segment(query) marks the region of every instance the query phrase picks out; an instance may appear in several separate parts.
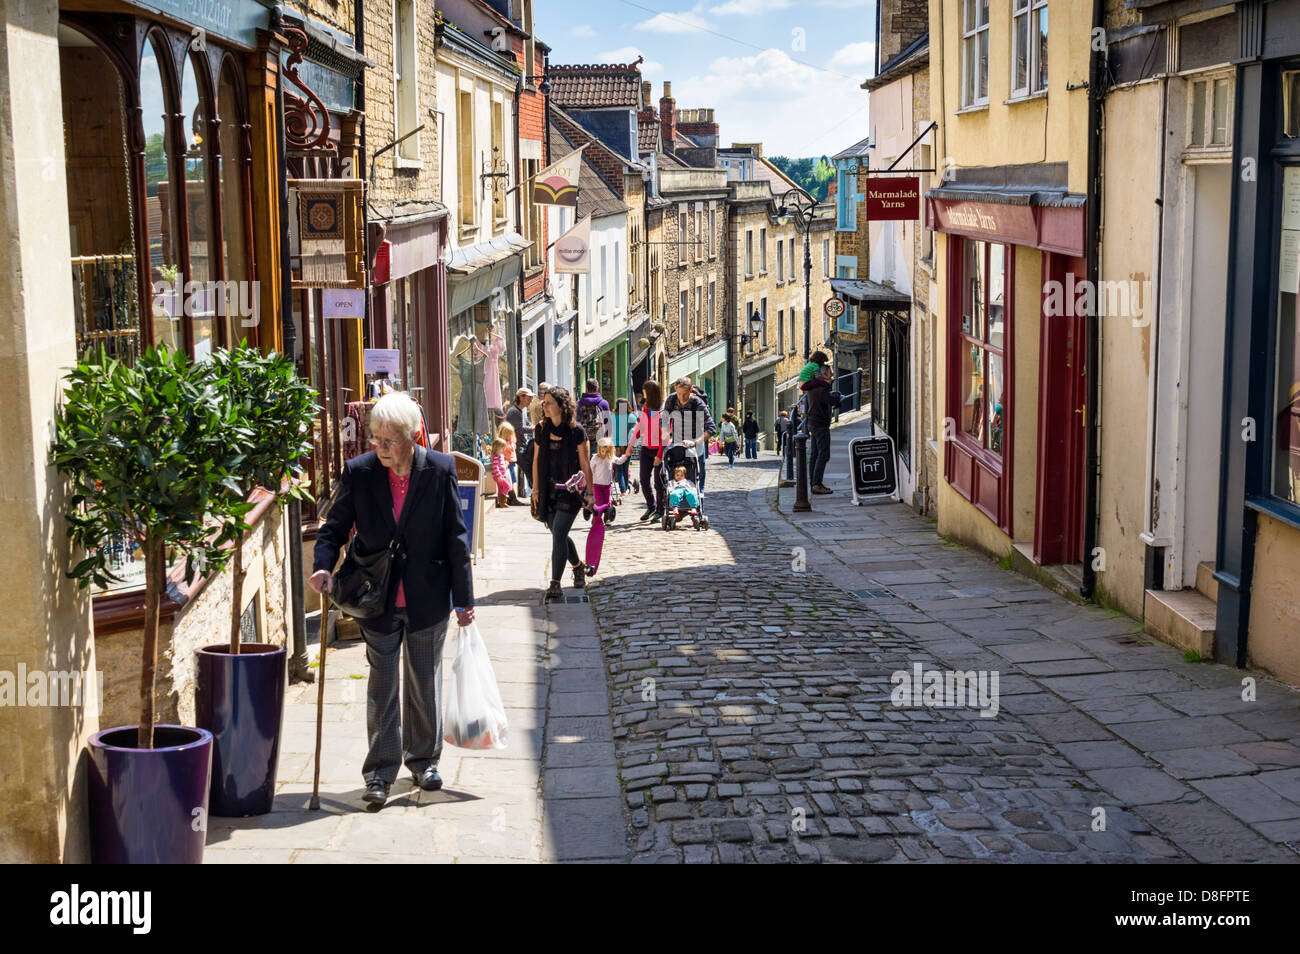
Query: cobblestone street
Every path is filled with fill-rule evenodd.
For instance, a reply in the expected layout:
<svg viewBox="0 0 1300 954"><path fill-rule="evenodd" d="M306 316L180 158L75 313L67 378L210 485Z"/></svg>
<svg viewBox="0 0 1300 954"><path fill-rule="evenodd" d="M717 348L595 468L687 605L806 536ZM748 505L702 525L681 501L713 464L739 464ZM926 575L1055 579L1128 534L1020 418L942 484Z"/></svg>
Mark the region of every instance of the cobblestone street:
<svg viewBox="0 0 1300 954"><path fill-rule="evenodd" d="M1300 700L1293 690L1260 678L1255 702L1241 701L1243 673L1220 665L1184 662L1175 649L1148 641L1133 620L1094 606L1079 606L969 550L945 544L928 524L896 504L852 507L845 474L827 481L836 494L812 498L815 512L790 516L793 490L782 491L781 514L773 510L776 458L766 454L729 470L711 457L706 486L709 532L672 532L621 520L606 542L606 569L589 588L611 684L615 746L628 814L632 859L649 862L912 861L1296 861L1300 832ZM904 708L891 705L891 672L929 669L992 670L1000 674L1000 710L988 719L973 708ZM831 474L845 462L847 440L866 430L859 425L835 429Z"/></svg>

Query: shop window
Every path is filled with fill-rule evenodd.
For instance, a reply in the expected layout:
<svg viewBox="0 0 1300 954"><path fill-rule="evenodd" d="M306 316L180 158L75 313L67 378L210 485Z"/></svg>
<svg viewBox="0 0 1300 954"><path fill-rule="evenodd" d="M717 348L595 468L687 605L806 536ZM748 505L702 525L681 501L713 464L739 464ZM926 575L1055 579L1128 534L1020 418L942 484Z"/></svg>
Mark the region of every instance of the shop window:
<svg viewBox="0 0 1300 954"><path fill-rule="evenodd" d="M1277 343L1274 408L1275 438L1270 493L1293 504L1300 504L1300 325L1297 321L1297 308L1300 304L1300 215L1295 212L1295 198L1300 196L1300 166L1288 166L1283 169L1278 308L1276 335Z"/></svg>
<svg viewBox="0 0 1300 954"><path fill-rule="evenodd" d="M687 320L688 292L683 288L680 292L679 315L679 341L684 344L687 339Z"/></svg>
<svg viewBox="0 0 1300 954"><path fill-rule="evenodd" d="M477 224L477 206L474 185L474 164L475 166L473 90L459 89L457 96L458 186L459 218L462 227L471 227Z"/></svg>
<svg viewBox="0 0 1300 954"><path fill-rule="evenodd" d="M491 105L492 129L492 160L494 173L504 159L505 127L503 101L494 99ZM507 217L506 212L505 192L507 187L505 179L495 177L491 179L493 217L494 225L499 228L503 225Z"/></svg>
<svg viewBox="0 0 1300 954"><path fill-rule="evenodd" d="M745 274L747 278L752 278L754 274L753 269L753 232L751 230L746 232L745 241Z"/></svg>
<svg viewBox="0 0 1300 954"><path fill-rule="evenodd" d="M212 257L216 250L210 231L212 215L207 167L209 121L207 105L210 98L200 92L192 57L188 57L183 61L181 95L181 101L186 151L183 160L184 178L185 214L188 236L189 280L207 288L216 278ZM217 344L214 296L206 292L185 296L183 314L192 324L192 352L195 358L209 356Z"/></svg>
<svg viewBox="0 0 1300 954"><path fill-rule="evenodd" d="M145 138L145 203L151 289L166 290L151 297L152 342L165 343L176 349L185 347L181 322L184 309L182 292L184 279L181 273L181 236L178 218L177 184L175 177L174 137L169 134L168 114L174 113L174 88L165 87L159 57L166 48L164 39L155 32L144 45L140 70L141 97Z"/></svg>
<svg viewBox="0 0 1300 954"><path fill-rule="evenodd" d="M961 434L973 444L995 455L1002 455L1004 435L1004 409L1002 401L1004 382L1004 346L1006 246L975 241L963 242L963 277L959 340L961 367L960 413L958 418Z"/></svg>
<svg viewBox="0 0 1300 954"><path fill-rule="evenodd" d="M238 75L233 61L228 61L221 72L217 103L219 123L219 154L213 159L222 223L222 255L225 280L240 289L239 308L229 307L233 304L227 296L225 315L228 328L225 341L231 345L255 337L256 315L244 313L253 305L255 293L251 286L246 195L243 183L242 140L241 130L242 118L236 83Z"/></svg>
<svg viewBox="0 0 1300 954"><path fill-rule="evenodd" d="M396 0L393 11L394 19L393 57L394 67L394 99L396 138L407 134L419 124L417 118L417 77L414 0ZM419 160L419 134L400 143L397 148L399 159L415 162Z"/></svg>
<svg viewBox="0 0 1300 954"><path fill-rule="evenodd" d="M1028 96L1047 90L1047 53L1048 19L1047 0L1013 0L1012 57L1011 96Z"/></svg>
<svg viewBox="0 0 1300 954"><path fill-rule="evenodd" d="M710 333L714 330L715 300L715 281L710 281L708 287L708 329Z"/></svg>
<svg viewBox="0 0 1300 954"><path fill-rule="evenodd" d="M1232 90L1230 76L1195 81L1191 84L1190 109L1190 120L1188 126L1188 147L1201 148L1231 147L1231 111Z"/></svg>
<svg viewBox="0 0 1300 954"><path fill-rule="evenodd" d="M678 250L679 254L678 263L681 267L686 264L687 256L687 213L680 210L678 218L679 235L678 238Z"/></svg>
<svg viewBox="0 0 1300 954"><path fill-rule="evenodd" d="M961 104L963 108L985 104L988 100L989 5L989 0L962 0L961 83Z"/></svg>

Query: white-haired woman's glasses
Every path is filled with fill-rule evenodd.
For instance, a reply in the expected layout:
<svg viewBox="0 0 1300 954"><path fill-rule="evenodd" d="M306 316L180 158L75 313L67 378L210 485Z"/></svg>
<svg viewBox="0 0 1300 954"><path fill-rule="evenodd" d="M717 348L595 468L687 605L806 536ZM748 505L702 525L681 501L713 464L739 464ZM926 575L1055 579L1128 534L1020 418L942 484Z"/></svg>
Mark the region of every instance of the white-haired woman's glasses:
<svg viewBox="0 0 1300 954"><path fill-rule="evenodd" d="M369 442L371 446L387 451L392 449L399 448L408 442L406 439L380 439L376 437L372 437Z"/></svg>

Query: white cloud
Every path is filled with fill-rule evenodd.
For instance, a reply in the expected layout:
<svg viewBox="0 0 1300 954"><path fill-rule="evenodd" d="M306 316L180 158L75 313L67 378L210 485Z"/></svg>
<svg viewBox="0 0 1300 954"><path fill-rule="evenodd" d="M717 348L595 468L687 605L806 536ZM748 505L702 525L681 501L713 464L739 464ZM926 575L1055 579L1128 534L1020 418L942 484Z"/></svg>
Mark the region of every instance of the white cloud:
<svg viewBox="0 0 1300 954"><path fill-rule="evenodd" d="M717 58L701 73L673 83L677 105L686 108L715 108L723 142L762 141L765 155L814 156L833 153L865 137L869 131L867 93L859 88L865 60L875 57L871 43L850 43L836 52L829 61L844 67L833 73L797 62L781 49L768 49L750 56Z"/></svg>
<svg viewBox="0 0 1300 954"><path fill-rule="evenodd" d="M672 34L694 32L708 27L707 22L695 12L685 11L677 13L660 13L648 20L635 25L636 30Z"/></svg>
<svg viewBox="0 0 1300 954"><path fill-rule="evenodd" d="M827 63L827 69L837 72L855 76L860 74L864 75L874 69L875 49L873 43L864 41L849 44L836 51Z"/></svg>
<svg viewBox="0 0 1300 954"><path fill-rule="evenodd" d="M644 56L643 51L634 46L626 46L597 54L597 62L615 64L629 64ZM638 68L644 76L654 75L662 72L663 68L661 63L644 59Z"/></svg>
<svg viewBox="0 0 1300 954"><path fill-rule="evenodd" d="M575 37L584 38L593 38L597 36L596 32L590 25L584 24L579 24L571 29L570 34Z"/></svg>
<svg viewBox="0 0 1300 954"><path fill-rule="evenodd" d="M727 2L711 7L709 12L718 15L760 15L770 11L790 8L794 5L792 0L727 0Z"/></svg>

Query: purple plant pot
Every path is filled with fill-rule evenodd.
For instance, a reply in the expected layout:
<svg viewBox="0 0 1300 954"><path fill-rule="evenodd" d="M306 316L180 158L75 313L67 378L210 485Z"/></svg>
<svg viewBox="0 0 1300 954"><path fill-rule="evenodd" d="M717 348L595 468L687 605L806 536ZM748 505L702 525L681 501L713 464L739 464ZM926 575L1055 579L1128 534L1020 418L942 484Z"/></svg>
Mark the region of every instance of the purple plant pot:
<svg viewBox="0 0 1300 954"><path fill-rule="evenodd" d="M228 645L207 646L197 651L196 722L213 734L213 769L211 778L210 811L213 816L236 817L269 813L273 804L286 678L286 648L271 644L243 643L239 655L231 655Z"/></svg>
<svg viewBox="0 0 1300 954"><path fill-rule="evenodd" d="M136 749L137 725L103 730L90 737L88 784L93 862L102 864L137 863L201 864L204 851L212 754L212 734L204 729L170 725L154 725L154 749Z"/></svg>

